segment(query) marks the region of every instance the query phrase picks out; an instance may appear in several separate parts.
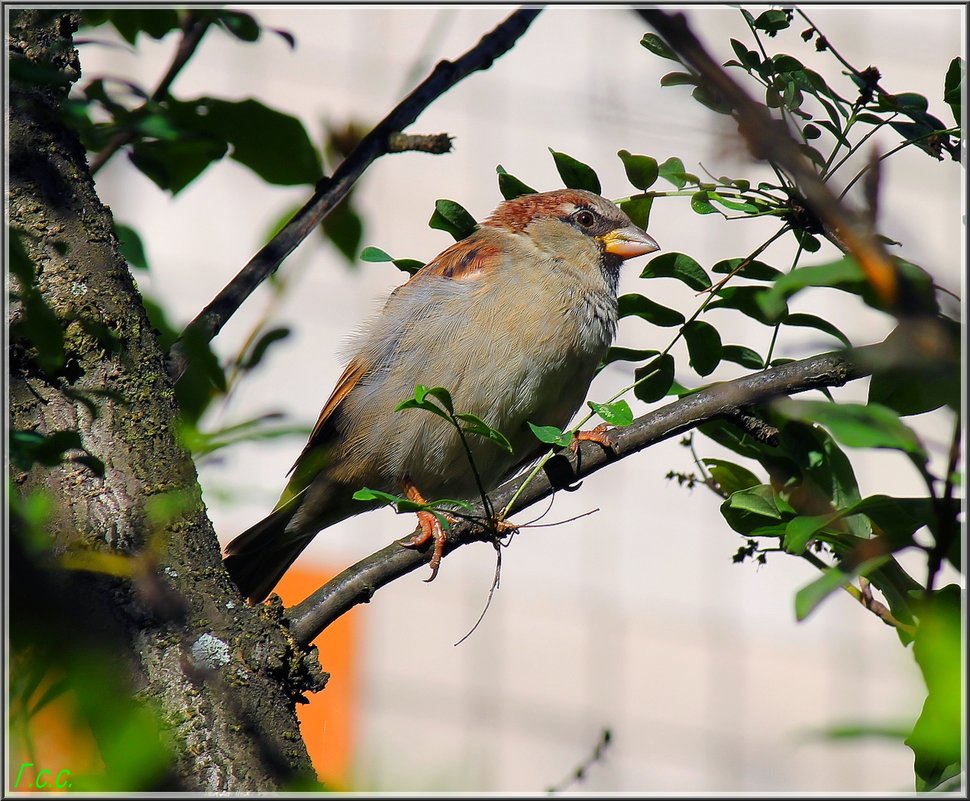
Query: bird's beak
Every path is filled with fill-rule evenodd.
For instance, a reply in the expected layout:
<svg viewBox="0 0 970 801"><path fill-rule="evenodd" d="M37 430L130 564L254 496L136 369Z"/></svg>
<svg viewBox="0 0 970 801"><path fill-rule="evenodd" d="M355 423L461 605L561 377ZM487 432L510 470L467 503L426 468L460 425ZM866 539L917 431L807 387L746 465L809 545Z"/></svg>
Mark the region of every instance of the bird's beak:
<svg viewBox="0 0 970 801"><path fill-rule="evenodd" d="M616 229L600 237L606 252L617 256L624 260L630 258L650 253L661 249L656 241L644 231L634 225Z"/></svg>

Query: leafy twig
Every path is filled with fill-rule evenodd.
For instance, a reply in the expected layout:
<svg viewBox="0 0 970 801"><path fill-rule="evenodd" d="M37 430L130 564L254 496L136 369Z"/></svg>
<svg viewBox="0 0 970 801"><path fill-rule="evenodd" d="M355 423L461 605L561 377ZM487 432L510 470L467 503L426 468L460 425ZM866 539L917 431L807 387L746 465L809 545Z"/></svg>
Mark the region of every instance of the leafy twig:
<svg viewBox="0 0 970 801"><path fill-rule="evenodd" d="M212 21L211 17L199 16L192 12L187 12L182 23L182 35L171 64L156 88L145 103L131 114L138 115L150 104L156 103L165 98L171 85L181 70L193 55ZM135 139L138 134L132 128L118 133L107 142L104 148L91 159L90 171L93 176L99 171L115 152Z"/></svg>
<svg viewBox="0 0 970 801"><path fill-rule="evenodd" d="M631 425L610 432L614 447L610 453L597 444L581 443L577 451L557 454L555 458L563 460L571 482L582 478L634 453L744 406L759 403L769 398L830 386L837 386L870 374L870 365L882 346L876 345L854 350L819 355L715 385L684 397L641 417ZM292 634L298 643L308 644L327 626L355 605L369 601L378 589L427 563L431 555L431 548L403 548L394 543L345 570L287 613ZM536 475L522 492L523 479L512 479L492 494L496 508L507 508L514 513L550 496L557 488L546 476ZM479 522L468 521L451 527L446 534L445 554L472 542L492 541L493 533Z"/></svg>
<svg viewBox="0 0 970 801"><path fill-rule="evenodd" d="M822 180L785 127L773 118L765 106L753 100L712 58L688 26L685 16L680 13L671 14L656 8L638 10L641 16L660 33L685 64L689 65L701 75L707 88L731 108L739 124L739 129L753 155L781 168L790 178L814 213L831 232L838 232L838 238L856 258L866 276L890 311L901 312L914 300L904 289L902 277L864 217L848 209Z"/></svg>
<svg viewBox="0 0 970 801"><path fill-rule="evenodd" d="M571 772L569 776L557 785L548 788L547 792L551 794L563 792L575 783L584 781L591 766L603 759L608 748L612 741L612 734L610 728L604 728L593 750L587 758Z"/></svg>

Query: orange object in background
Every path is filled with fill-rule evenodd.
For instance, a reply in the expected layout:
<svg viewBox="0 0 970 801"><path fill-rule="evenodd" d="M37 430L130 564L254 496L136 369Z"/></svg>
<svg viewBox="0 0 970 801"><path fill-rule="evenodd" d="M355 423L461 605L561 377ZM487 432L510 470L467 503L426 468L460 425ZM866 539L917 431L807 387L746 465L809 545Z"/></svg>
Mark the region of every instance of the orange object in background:
<svg viewBox="0 0 970 801"><path fill-rule="evenodd" d="M323 692L308 695L310 704L298 704L296 710L303 737L318 777L328 790L348 790L353 755L357 667L355 650L357 646L357 611L350 611L335 622L313 642L319 648L321 665L332 676ZM12 791L51 793L72 792L72 777L104 773L105 769L96 740L76 704L73 692L67 691L56 695L31 716L27 728L11 724L7 787L0 789L0 796ZM326 567L311 569L295 567L287 572L276 591L288 606L304 599L337 573ZM28 707L32 709L48 692L61 676L52 672L32 692Z"/></svg>
<svg viewBox="0 0 970 801"><path fill-rule="evenodd" d="M27 728L17 727L9 731L8 784L3 795L10 792L66 793L72 790L72 775L103 772L104 768L96 741L87 725L78 725L77 711L69 693L60 693L31 716ZM62 676L48 674L29 699L32 708Z"/></svg>
<svg viewBox="0 0 970 801"><path fill-rule="evenodd" d="M357 686L357 610L351 610L333 623L312 642L319 650L321 667L331 675L324 691L307 695L309 704L297 704L296 712L309 755L320 780L331 791L344 791L352 789L348 786L354 746L354 715ZM288 570L274 591L287 607L302 601L338 573L323 566L313 569L297 565Z"/></svg>

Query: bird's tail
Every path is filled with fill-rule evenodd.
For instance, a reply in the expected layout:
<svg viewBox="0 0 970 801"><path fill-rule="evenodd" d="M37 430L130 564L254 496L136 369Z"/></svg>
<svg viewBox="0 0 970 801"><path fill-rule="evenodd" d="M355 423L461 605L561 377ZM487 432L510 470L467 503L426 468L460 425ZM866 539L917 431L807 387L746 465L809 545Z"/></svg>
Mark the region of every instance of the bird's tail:
<svg viewBox="0 0 970 801"><path fill-rule="evenodd" d="M312 539L313 535L300 536L286 530L289 523L299 507L299 501L295 498L290 502L275 510L265 518L232 540L226 547L223 562L225 568L243 595L253 603L257 603L265 599L291 565Z"/></svg>

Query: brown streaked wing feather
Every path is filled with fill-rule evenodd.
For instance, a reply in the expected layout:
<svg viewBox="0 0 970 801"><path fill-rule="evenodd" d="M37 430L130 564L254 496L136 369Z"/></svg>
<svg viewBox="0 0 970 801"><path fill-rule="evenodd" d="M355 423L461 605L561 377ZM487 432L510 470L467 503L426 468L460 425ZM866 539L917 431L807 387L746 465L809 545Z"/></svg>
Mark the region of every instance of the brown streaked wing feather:
<svg viewBox="0 0 970 801"><path fill-rule="evenodd" d="M292 473L309 451L322 444L326 441L325 428L326 424L345 397L353 390L366 373L366 367L360 359L354 358L347 366L340 377L330 397L325 404L303 450L289 472Z"/></svg>
<svg viewBox="0 0 970 801"><path fill-rule="evenodd" d="M448 248L414 275L409 281L419 281L426 277L437 276L460 280L476 279L485 269L491 269L500 264L501 248L495 245L479 243L480 237L474 234L464 240L458 242Z"/></svg>

